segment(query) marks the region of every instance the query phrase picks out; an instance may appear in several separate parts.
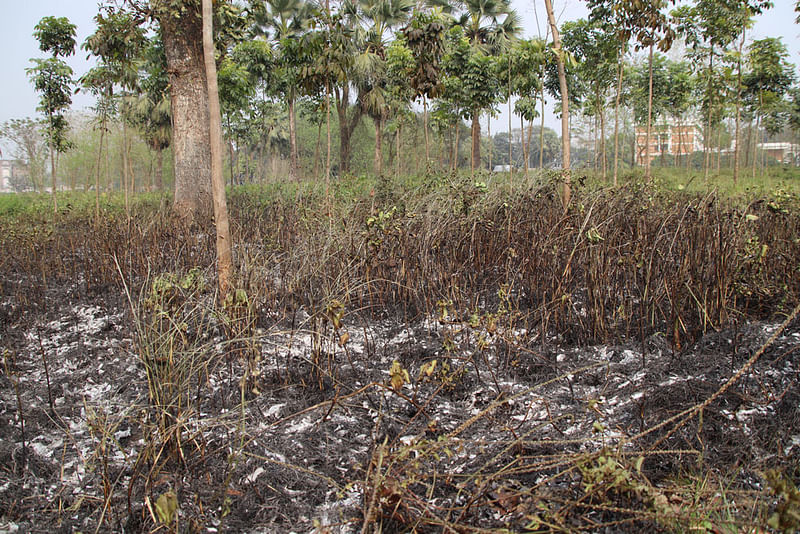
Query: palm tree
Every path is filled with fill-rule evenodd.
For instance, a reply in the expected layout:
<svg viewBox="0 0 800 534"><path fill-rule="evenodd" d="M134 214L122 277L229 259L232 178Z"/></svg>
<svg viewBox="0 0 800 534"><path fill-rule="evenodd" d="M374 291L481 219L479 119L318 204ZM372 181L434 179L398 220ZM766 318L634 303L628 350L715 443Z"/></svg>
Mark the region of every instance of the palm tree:
<svg viewBox="0 0 800 534"><path fill-rule="evenodd" d="M281 74L276 77L279 86L277 90L285 95L287 102L289 121L290 155L290 178L297 179L298 157L295 105L297 97L297 86L305 54L302 49L302 40L298 39L308 28L312 12L311 5L304 0L266 0L265 4L254 11L256 26L265 34L271 29L273 33L276 59Z"/></svg>
<svg viewBox="0 0 800 534"><path fill-rule="evenodd" d="M364 110L373 120L375 127L374 173L378 176L382 173L382 144L383 126L390 114L389 97L387 93L387 75L386 52L388 45L387 34L408 20L409 15L414 6L414 0L359 0L359 8L360 18L366 29L362 34L361 50L354 63L354 78L359 91L359 101Z"/></svg>
<svg viewBox="0 0 800 534"><path fill-rule="evenodd" d="M456 23L464 29L464 33L472 45L479 48L489 55L498 55L520 33L519 17L511 7L510 0L462 0L462 13L456 17ZM472 165L474 169L480 166L480 127L479 120L481 109L473 109L472 114Z"/></svg>

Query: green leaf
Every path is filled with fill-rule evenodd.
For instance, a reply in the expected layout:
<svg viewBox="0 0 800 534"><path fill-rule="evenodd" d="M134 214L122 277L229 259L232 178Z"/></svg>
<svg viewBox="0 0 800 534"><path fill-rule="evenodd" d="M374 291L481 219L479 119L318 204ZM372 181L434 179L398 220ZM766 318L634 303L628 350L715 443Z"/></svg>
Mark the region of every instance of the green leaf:
<svg viewBox="0 0 800 534"><path fill-rule="evenodd" d="M172 491L168 491L160 496L157 500L155 506L157 515L162 524L169 525L174 521L177 515L178 505L177 495Z"/></svg>

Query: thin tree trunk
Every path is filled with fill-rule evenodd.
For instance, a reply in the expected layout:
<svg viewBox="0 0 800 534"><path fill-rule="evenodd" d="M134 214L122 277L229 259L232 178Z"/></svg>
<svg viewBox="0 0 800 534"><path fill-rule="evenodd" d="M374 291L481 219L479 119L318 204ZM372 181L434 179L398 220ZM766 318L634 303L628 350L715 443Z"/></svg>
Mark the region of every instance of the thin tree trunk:
<svg viewBox="0 0 800 534"><path fill-rule="evenodd" d="M511 102L512 86L511 69L512 65L511 58L511 54L509 54L508 59L508 112L509 116L508 121L508 129L509 157L508 161L509 167L509 181L513 186L513 175L514 171L513 166L513 155L511 143L512 139L512 117L513 115ZM526 163L526 169L525 174L527 179L527 160ZM520 120L524 120L522 116ZM523 135L524 133L524 125L523 127Z"/></svg>
<svg viewBox="0 0 800 534"><path fill-rule="evenodd" d="M599 161L599 136L598 132L599 128L599 119L597 109L593 118L593 169L595 173L597 173L599 166L598 167Z"/></svg>
<svg viewBox="0 0 800 534"><path fill-rule="evenodd" d="M528 148L526 144L525 131L525 121L524 117L520 115L521 134L521 138L520 138L523 150L524 168L525 177L528 178ZM527 130L530 131L530 128Z"/></svg>
<svg viewBox="0 0 800 534"><path fill-rule="evenodd" d="M738 49L737 68L737 82L736 105L735 132L735 140L733 168L733 179L734 187L738 184L739 172L740 138L741 108L742 63L742 54L746 30L743 29Z"/></svg>
<svg viewBox="0 0 800 534"><path fill-rule="evenodd" d="M752 118L748 120L747 139L745 148L744 152L745 160L743 166L744 168L748 168L750 165L750 155L752 151L753 131L753 122Z"/></svg>
<svg viewBox="0 0 800 534"><path fill-rule="evenodd" d="M152 149L148 146L149 163L147 175L148 178L147 191L151 192L154 190L153 167L153 153Z"/></svg>
<svg viewBox="0 0 800 534"><path fill-rule="evenodd" d="M618 135L619 133L619 114L621 94L622 85L624 72L622 58L618 58L619 63L618 78L615 101L615 113L614 136L614 163L613 184L616 188L618 184L619 143Z"/></svg>
<svg viewBox="0 0 800 534"><path fill-rule="evenodd" d="M131 146L131 139L129 138L126 145L126 159L129 171L130 182L131 186L131 196L136 192L136 176L133 169L132 163L132 159L130 154Z"/></svg>
<svg viewBox="0 0 800 534"><path fill-rule="evenodd" d="M326 110L326 121L327 145L325 175L326 183L326 197L329 191L331 174L331 138L330 109L330 82L326 81L326 88L325 100Z"/></svg>
<svg viewBox="0 0 800 534"><path fill-rule="evenodd" d="M488 164L489 171L493 168L492 163L492 155L493 141L491 135L491 111L487 111L487 134L489 143Z"/></svg>
<svg viewBox="0 0 800 534"><path fill-rule="evenodd" d="M235 186L237 181L235 177L234 166L234 155L233 140L229 138L228 143L229 155L229 163L230 181L230 185Z"/></svg>
<svg viewBox="0 0 800 534"><path fill-rule="evenodd" d="M107 143L108 145L106 152L106 159L105 163L106 179L105 189L110 192L113 191L113 182L111 176L111 165L110 161L111 151L111 140L109 139Z"/></svg>
<svg viewBox="0 0 800 534"><path fill-rule="evenodd" d="M129 192L129 180L127 160L127 153L126 149L127 141L127 126L125 120L122 118L122 137L120 145L120 157L122 169L122 185L126 214L129 214L129 200L128 196Z"/></svg>
<svg viewBox="0 0 800 534"><path fill-rule="evenodd" d="M545 104L544 91L544 87L542 84L541 97L541 111L540 115L541 119L540 123L539 146L539 169L542 170L543 168L544 135L545 124L544 120L545 114Z"/></svg>
<svg viewBox="0 0 800 534"><path fill-rule="evenodd" d="M382 174L382 127L383 119L379 117L374 119L375 129L375 137L374 160L374 170L376 177L380 177Z"/></svg>
<svg viewBox="0 0 800 534"><path fill-rule="evenodd" d="M570 204L571 190L570 159L569 107L569 101L565 70L564 59L562 53L559 31L556 22L552 5L552 0L545 0L545 5L547 12L549 22L553 36L553 47L556 58L558 74L562 105L562 114L561 118L562 128L562 167L564 175L563 197L562 200L565 212Z"/></svg>
<svg viewBox="0 0 800 534"><path fill-rule="evenodd" d="M696 130L693 134L693 141L691 146L686 147L686 154L687 158L686 161L686 165L687 179L690 174L691 168L691 159L694 153L694 142L696 138L697 133Z"/></svg>
<svg viewBox="0 0 800 534"><path fill-rule="evenodd" d="M49 145L50 157L51 176L52 184L52 195L54 211L54 217L58 212L58 205L56 193L56 184L57 184L55 159L54 148L52 140L49 140L48 145Z"/></svg>
<svg viewBox="0 0 800 534"><path fill-rule="evenodd" d="M313 178L316 179L318 175L319 166L319 162L321 143L321 136L322 122L318 122L318 129L317 140L315 148L314 157L314 163Z"/></svg>
<svg viewBox="0 0 800 534"><path fill-rule="evenodd" d="M454 172L457 168L458 163L459 133L459 123L458 121L454 127L454 136L452 158L452 169Z"/></svg>
<svg viewBox="0 0 800 534"><path fill-rule="evenodd" d="M711 138L711 127L713 108L712 87L713 65L713 45L712 45L709 52L708 89L708 102L706 132L704 142L706 146L704 157L704 180L707 186L708 180L710 163L710 152L711 148L709 145Z"/></svg>
<svg viewBox="0 0 800 534"><path fill-rule="evenodd" d="M106 123L106 117L104 115L101 121L101 129L97 159L97 163L95 171L95 222L99 223L100 218L99 201L100 195L99 190L100 176L102 160L103 144L105 135Z"/></svg>
<svg viewBox="0 0 800 534"><path fill-rule="evenodd" d="M400 124L398 123L395 133L396 150L395 167L395 178L399 180L400 170L400 151L401 147L400 142L400 134L401 130L400 128Z"/></svg>
<svg viewBox="0 0 800 534"><path fill-rule="evenodd" d="M480 168L480 161L481 157L480 152L480 142L481 134L479 120L480 110L474 109L472 113L471 140L471 168L473 175L476 169Z"/></svg>
<svg viewBox="0 0 800 534"><path fill-rule="evenodd" d="M761 107L759 105L759 110L756 115L756 120L755 129L752 137L753 141L752 146L752 155L753 159L752 164L752 177L754 180L756 176L757 158L757 152L759 136L760 124L761 115L760 112ZM763 99L760 94L759 97L760 104L763 104Z"/></svg>
<svg viewBox="0 0 800 534"><path fill-rule="evenodd" d="M212 28L212 0L202 0L203 20L203 46L208 96L211 167L213 206L216 234L217 270L218 275L219 301L223 303L232 286L233 268L231 239L225 193L225 185L223 177L221 119Z"/></svg>
<svg viewBox="0 0 800 534"><path fill-rule="evenodd" d="M675 168L679 169L681 165L681 156L684 152L688 153L689 150L687 149L685 139L685 135L683 124L683 117L678 116L677 120L678 124L678 148L675 152Z"/></svg>
<svg viewBox="0 0 800 534"><path fill-rule="evenodd" d="M526 155L526 178L528 178L529 162L530 156L533 121L528 121L526 148L527 157Z"/></svg>
<svg viewBox="0 0 800 534"><path fill-rule="evenodd" d="M425 150L426 166L430 160L429 147L428 122L427 96L423 95L423 124L425 143Z"/></svg>
<svg viewBox="0 0 800 534"><path fill-rule="evenodd" d="M605 127L605 113L604 109L601 109L600 114L600 128L601 136L600 143L601 155L602 177L605 182L607 175L607 160L606 156Z"/></svg>
<svg viewBox="0 0 800 534"><path fill-rule="evenodd" d="M156 150L157 153L156 158L155 181L156 190L160 192L163 188L163 153L164 149L159 146Z"/></svg>
<svg viewBox="0 0 800 534"><path fill-rule="evenodd" d="M649 180L651 177L651 163L650 159L651 141L652 111L653 89L653 44L651 44L649 48L649 57L648 61L649 67L648 96L648 104L647 127L646 135L645 158L645 178Z"/></svg>
<svg viewBox="0 0 800 534"><path fill-rule="evenodd" d="M290 180L298 180L298 150L296 130L295 105L295 100L294 89L292 89L289 96L288 103L289 124L290 144L290 163L289 176Z"/></svg>

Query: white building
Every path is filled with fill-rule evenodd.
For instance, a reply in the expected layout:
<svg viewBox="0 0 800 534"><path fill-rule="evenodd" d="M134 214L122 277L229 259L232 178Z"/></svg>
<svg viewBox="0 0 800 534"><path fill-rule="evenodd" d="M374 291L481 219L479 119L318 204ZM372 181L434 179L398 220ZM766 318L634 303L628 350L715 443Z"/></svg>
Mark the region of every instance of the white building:
<svg viewBox="0 0 800 534"><path fill-rule="evenodd" d="M0 159L0 192L14 192L15 190L12 184L13 178L24 176L26 172L25 167L20 165L19 161L15 160Z"/></svg>

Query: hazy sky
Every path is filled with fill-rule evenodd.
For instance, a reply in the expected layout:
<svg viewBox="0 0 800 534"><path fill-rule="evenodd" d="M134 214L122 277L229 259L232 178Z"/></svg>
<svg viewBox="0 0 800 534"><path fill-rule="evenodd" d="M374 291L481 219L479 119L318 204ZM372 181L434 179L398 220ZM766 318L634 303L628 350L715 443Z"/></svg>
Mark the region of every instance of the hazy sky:
<svg viewBox="0 0 800 534"><path fill-rule="evenodd" d="M3 52L0 61L2 79L0 83L0 123L12 118L31 117L37 115L36 108L38 99L24 70L30 66L29 58L45 56L39 51L37 41L32 37L33 28L42 17L49 15L68 17L77 27L77 42L82 43L94 30L93 16L97 13L98 0L0 0L0 11L2 18L0 25L0 48ZM800 26L795 25L794 0L774 0L775 7L759 18L749 37L755 39L770 36L781 36L790 51L790 62L800 65ZM511 0L522 18L526 37L538 36L537 19L543 36L546 20L543 1ZM553 0L559 21L572 20L588 15L584 4L581 0ZM79 50L67 61L75 72L76 77L85 73L90 65L83 50ZM91 106L93 102L89 96L79 93L73 98L73 109L78 110ZM508 119L502 115L492 123L493 132L507 129ZM552 126L556 125L556 119L550 115L545 122Z"/></svg>

